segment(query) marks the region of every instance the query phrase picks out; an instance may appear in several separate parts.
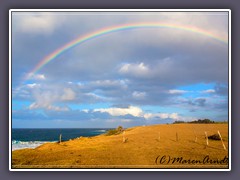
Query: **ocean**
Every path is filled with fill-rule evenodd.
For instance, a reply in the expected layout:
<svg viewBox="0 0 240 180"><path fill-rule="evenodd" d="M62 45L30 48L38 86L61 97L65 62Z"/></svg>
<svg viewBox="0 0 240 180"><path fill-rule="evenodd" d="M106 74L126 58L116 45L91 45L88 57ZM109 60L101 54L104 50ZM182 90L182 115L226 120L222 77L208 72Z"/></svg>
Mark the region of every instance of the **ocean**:
<svg viewBox="0 0 240 180"><path fill-rule="evenodd" d="M55 142L59 141L59 136L61 133L62 137L62 141L66 141L72 139L82 136L85 137L89 137L99 135L105 133L107 133L105 132L111 128L79 128L63 129L65 128L60 129L56 128L58 129L12 129L12 151L19 149L30 148L35 148L47 142Z"/></svg>

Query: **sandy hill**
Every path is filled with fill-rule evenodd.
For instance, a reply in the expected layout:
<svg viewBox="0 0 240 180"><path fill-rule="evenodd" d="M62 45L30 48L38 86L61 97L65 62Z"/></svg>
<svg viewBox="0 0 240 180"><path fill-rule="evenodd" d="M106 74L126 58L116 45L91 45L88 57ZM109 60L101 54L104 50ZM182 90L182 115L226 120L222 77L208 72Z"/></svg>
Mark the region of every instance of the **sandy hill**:
<svg viewBox="0 0 240 180"><path fill-rule="evenodd" d="M35 149L27 149L17 150L12 152L12 167L15 168L228 168L227 158L228 156L228 124L173 124L169 125L157 125L137 127L126 129L124 133L109 136L103 135L92 137L82 137L72 140L60 143L47 143ZM224 149L221 141L209 140L209 145L206 146L205 130L209 136L210 135L216 134L219 129L222 136L224 145L226 146L227 150Z"/></svg>

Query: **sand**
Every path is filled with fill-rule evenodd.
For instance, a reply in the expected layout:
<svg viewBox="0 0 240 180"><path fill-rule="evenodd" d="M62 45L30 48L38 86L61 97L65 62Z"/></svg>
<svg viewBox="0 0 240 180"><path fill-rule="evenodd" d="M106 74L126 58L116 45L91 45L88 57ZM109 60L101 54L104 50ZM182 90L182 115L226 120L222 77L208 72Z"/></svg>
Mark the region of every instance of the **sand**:
<svg viewBox="0 0 240 180"><path fill-rule="evenodd" d="M17 150L12 152L12 168L98 168L228 168L228 158L229 154L228 149L228 124L166 124L164 125L160 125L142 126L126 129L124 134L122 134L107 136L103 134L95 137L82 137L72 140L60 143L47 143L40 146L35 149L27 149ZM227 150L224 149L221 141L212 140L208 140L209 144L206 146L205 130L209 136L210 135L216 134L219 129L222 136L224 145L226 146Z"/></svg>

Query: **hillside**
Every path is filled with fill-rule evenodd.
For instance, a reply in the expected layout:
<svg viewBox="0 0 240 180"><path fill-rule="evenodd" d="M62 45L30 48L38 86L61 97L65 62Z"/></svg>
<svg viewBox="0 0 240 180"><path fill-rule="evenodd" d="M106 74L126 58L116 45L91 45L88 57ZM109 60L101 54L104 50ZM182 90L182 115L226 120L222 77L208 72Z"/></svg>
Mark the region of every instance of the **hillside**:
<svg viewBox="0 0 240 180"><path fill-rule="evenodd" d="M47 143L35 149L27 149L17 150L12 152L12 167L15 168L228 168L227 160L228 154L228 150L223 149L222 141L210 140L209 138L209 145L206 147L205 130L209 136L210 135L216 134L219 129L226 147L228 149L228 124L172 124L170 125L162 125L142 126L126 129L124 133L109 136L103 135L92 137L82 137L72 140L60 143ZM123 142L123 138L125 138L125 142ZM197 136L197 141L195 141Z"/></svg>

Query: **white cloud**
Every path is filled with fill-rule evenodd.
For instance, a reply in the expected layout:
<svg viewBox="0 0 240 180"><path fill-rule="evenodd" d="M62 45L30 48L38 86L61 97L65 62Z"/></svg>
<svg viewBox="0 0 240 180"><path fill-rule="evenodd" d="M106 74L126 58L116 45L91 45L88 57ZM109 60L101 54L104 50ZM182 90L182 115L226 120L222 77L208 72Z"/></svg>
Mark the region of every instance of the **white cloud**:
<svg viewBox="0 0 240 180"><path fill-rule="evenodd" d="M29 107L29 109L43 109L57 111L67 111L70 109L66 106L57 106L54 104L61 102L70 101L75 99L76 95L74 91L70 88L66 88L62 89L58 87L53 87L55 88L49 87L47 88L49 89L44 89L44 85L41 89L39 88L34 88L32 92L33 94L32 93L35 102L32 103ZM30 87L34 87L38 85L35 84L30 84Z"/></svg>
<svg viewBox="0 0 240 180"><path fill-rule="evenodd" d="M169 90L168 93L173 94L181 94L189 92L189 91L184 90L172 89L173 90Z"/></svg>
<svg viewBox="0 0 240 180"><path fill-rule="evenodd" d="M144 113L144 118L146 119L150 119L157 118L166 119L168 118L176 120L180 119L179 115L177 114L179 113L146 113L145 115Z"/></svg>
<svg viewBox="0 0 240 180"><path fill-rule="evenodd" d="M88 113L89 111L89 109L83 109L82 112Z"/></svg>
<svg viewBox="0 0 240 180"><path fill-rule="evenodd" d="M68 107L64 107L54 106L50 104L44 103L46 104L39 104L35 102L33 103L29 106L29 108L30 110L42 108L49 110L58 111L69 111L69 108Z"/></svg>
<svg viewBox="0 0 240 180"><path fill-rule="evenodd" d="M143 114L143 112L141 108L133 106L129 106L128 108L105 108L95 109L92 111L97 112L104 112L108 113L113 116L120 116L129 115L127 114L137 117L141 117Z"/></svg>
<svg viewBox="0 0 240 180"><path fill-rule="evenodd" d="M93 112L97 112L108 113L112 116L120 116L129 115L127 114L134 116L134 117L145 118L145 119L150 121L155 119L158 118L159 120L166 119L178 120L187 121L191 121L197 118L192 117L189 117L181 116L177 113L145 113L141 108L133 106L129 106L128 108L108 108L98 109L94 109Z"/></svg>
<svg viewBox="0 0 240 180"><path fill-rule="evenodd" d="M144 99L146 95L146 92L144 92L134 91L132 94L132 96L136 99Z"/></svg>
<svg viewBox="0 0 240 180"><path fill-rule="evenodd" d="M146 113L145 115L144 113L144 118L148 120L155 119L153 118L166 119L171 119L177 121L175 120L187 121L191 121L197 118L193 117L185 117L181 116L177 113Z"/></svg>
<svg viewBox="0 0 240 180"><path fill-rule="evenodd" d="M86 95L96 100L104 100L108 98L101 96L91 92L90 93L86 93Z"/></svg>
<svg viewBox="0 0 240 180"><path fill-rule="evenodd" d="M74 100L76 95L74 91L70 88L65 88L64 91L64 93L61 97L62 100Z"/></svg>
<svg viewBox="0 0 240 180"><path fill-rule="evenodd" d="M213 89L210 89L202 91L202 93L215 93L215 90Z"/></svg>
<svg viewBox="0 0 240 180"><path fill-rule="evenodd" d="M17 27L19 31L26 33L37 34L49 34L53 33L55 29L60 26L65 18L64 16L60 16L62 17L60 18L56 16L52 15L52 13L48 13L44 12L46 13L38 13L37 15L35 14L22 15L18 16L16 13L15 16L17 16L16 20L18 25Z"/></svg>
<svg viewBox="0 0 240 180"><path fill-rule="evenodd" d="M145 77L149 75L149 69L142 61L141 63L131 64L129 63L122 65L120 69L119 68L119 73L124 74L132 75L138 77Z"/></svg>
<svg viewBox="0 0 240 180"><path fill-rule="evenodd" d="M105 86L112 86L120 84L119 83L119 81L115 80L99 80L91 82L92 85L97 85L100 86L98 85Z"/></svg>
<svg viewBox="0 0 240 180"><path fill-rule="evenodd" d="M30 73L28 74L26 79L40 80L45 80L46 78L44 74L38 74Z"/></svg>
<svg viewBox="0 0 240 180"><path fill-rule="evenodd" d="M127 88L128 79L127 81L127 79L117 80L110 80L106 79L108 80L103 80L91 81L89 84L90 86L98 88Z"/></svg>
<svg viewBox="0 0 240 180"><path fill-rule="evenodd" d="M30 88L40 87L39 86L41 85L34 83L30 84L25 85Z"/></svg>

